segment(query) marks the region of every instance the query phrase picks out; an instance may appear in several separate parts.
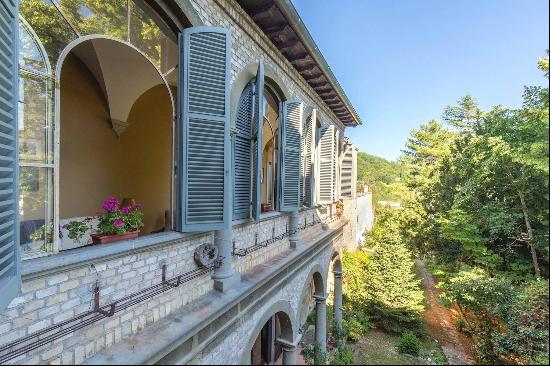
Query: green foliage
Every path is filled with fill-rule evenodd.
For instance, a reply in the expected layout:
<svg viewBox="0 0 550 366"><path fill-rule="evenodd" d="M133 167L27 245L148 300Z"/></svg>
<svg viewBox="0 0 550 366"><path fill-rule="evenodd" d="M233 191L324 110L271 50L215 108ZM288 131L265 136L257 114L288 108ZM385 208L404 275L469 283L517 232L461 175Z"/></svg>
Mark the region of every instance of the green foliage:
<svg viewBox="0 0 550 366"><path fill-rule="evenodd" d="M548 353L548 340L549 314L548 305L549 297L548 293L549 289L548 280L534 279L524 283L519 283L513 278L502 275L491 277L483 270L476 268L468 270L463 270L446 282L443 287L446 291L444 297L449 302L455 302L469 311L472 317L472 325L468 329L463 323L462 328L474 335L474 348L479 359L488 362L497 362L500 357L519 358L527 363L531 360L539 359Z"/></svg>
<svg viewBox="0 0 550 366"><path fill-rule="evenodd" d="M347 346L345 342L338 342L337 349L331 354L330 361L330 365L354 365L354 355L351 351Z"/></svg>
<svg viewBox="0 0 550 366"><path fill-rule="evenodd" d="M135 231L144 226L143 221L143 214L140 204L132 203L125 207L121 207L120 202L114 197L108 197L103 204L103 212L94 217L87 217L81 221L75 219L64 226L69 232L68 237L73 240L80 240L87 231L93 229L93 220L97 218L98 222L96 230L98 234L103 235L123 234L127 232Z"/></svg>
<svg viewBox="0 0 550 366"><path fill-rule="evenodd" d="M549 185L549 102L547 86L530 86L524 88L522 108L514 109L497 106L487 111L481 109L474 98L468 95L443 111L442 123L432 120L412 131L400 161L402 175L399 184L393 183L396 175L386 171L387 178L376 180L399 188L400 210L378 207L375 225L365 244L373 253L362 263L358 260L348 260L358 275L351 275L348 287L350 301L363 305L373 322L388 329L397 329L384 322L396 323L408 329L418 329L407 322L420 308L412 271L411 252L426 258L431 270L444 284L444 301L458 303L468 315L460 326L473 337L475 350L480 362L526 363L547 361L548 341ZM539 69L548 77L548 56L538 61ZM365 278L366 285L361 284L360 277Z"/></svg>
<svg viewBox="0 0 550 366"><path fill-rule="evenodd" d="M398 348L399 352L415 356L419 356L421 346L421 342L413 332L406 330L401 335L399 339Z"/></svg>
<svg viewBox="0 0 550 366"><path fill-rule="evenodd" d="M315 346L312 344L302 344L301 351L300 355L301 354L303 358L306 365L314 365L315 359L314 361L315 350Z"/></svg>
<svg viewBox="0 0 550 366"><path fill-rule="evenodd" d="M420 282L415 273L411 251L404 245L397 216L400 211L392 210L386 210L385 215L377 219L373 233L372 239L374 254L367 254L363 252L348 253L344 254L343 264L345 270L344 293L347 305L353 309L368 314L370 319L376 324L390 331L399 332L406 328L422 328L420 313L423 309L423 293L420 287ZM358 328L351 316L348 320L348 326Z"/></svg>
<svg viewBox="0 0 550 366"><path fill-rule="evenodd" d="M371 328L371 324L367 314L357 309L352 309L351 311L346 313L342 325L344 336L351 341L356 342L363 338L367 332Z"/></svg>
<svg viewBox="0 0 550 366"><path fill-rule="evenodd" d="M65 228L68 230L68 237L72 240L74 240L79 241L85 234L89 229L89 224L85 221L72 221L67 224Z"/></svg>
<svg viewBox="0 0 550 366"><path fill-rule="evenodd" d="M373 200L375 203L379 201L399 201L400 197L397 191L396 186L403 178L404 171L402 166L399 162L394 162L359 151L357 158L357 179L366 183L373 193Z"/></svg>
<svg viewBox="0 0 550 366"><path fill-rule="evenodd" d="M429 351L428 356L435 365L448 365L449 363L445 355L442 351L438 350L434 350L430 352Z"/></svg>

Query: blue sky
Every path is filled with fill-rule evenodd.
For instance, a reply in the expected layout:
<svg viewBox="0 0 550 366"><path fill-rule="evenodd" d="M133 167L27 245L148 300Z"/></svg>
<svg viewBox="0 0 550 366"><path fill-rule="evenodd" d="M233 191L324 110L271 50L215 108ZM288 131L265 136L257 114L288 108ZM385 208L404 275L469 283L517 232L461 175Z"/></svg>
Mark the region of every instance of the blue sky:
<svg viewBox="0 0 550 366"><path fill-rule="evenodd" d="M364 122L363 126L346 130L346 135L363 151L393 160L399 156L410 130L433 118L440 119L444 107L468 93L474 96L483 108L487 109L497 104L513 107L521 106L521 96L524 85L546 85L547 81L536 67L537 58L544 55L549 42L548 0L292 0L301 17L349 98Z"/></svg>

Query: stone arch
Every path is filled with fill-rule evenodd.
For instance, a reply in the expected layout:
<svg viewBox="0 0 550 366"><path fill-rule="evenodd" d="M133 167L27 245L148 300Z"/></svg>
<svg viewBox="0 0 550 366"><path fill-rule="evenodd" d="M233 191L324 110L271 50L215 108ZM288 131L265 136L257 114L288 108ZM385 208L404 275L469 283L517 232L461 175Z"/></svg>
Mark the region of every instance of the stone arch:
<svg viewBox="0 0 550 366"><path fill-rule="evenodd" d="M300 295L296 317L298 321L299 326L302 326L302 323L309 312L309 308L312 303L312 299L311 295L322 297L326 296L327 271L323 269L319 263L316 263L310 270L307 276Z"/></svg>
<svg viewBox="0 0 550 366"><path fill-rule="evenodd" d="M297 324L293 315L291 305L288 301L280 300L273 304L263 313L252 332L241 355L240 364L246 365L250 364L250 355L256 339L266 322L273 316L277 316L281 325L281 339L289 343L293 343L297 332Z"/></svg>
<svg viewBox="0 0 550 366"><path fill-rule="evenodd" d="M232 127L234 126L239 100L242 92L249 82L256 77L259 61L250 63L247 65L240 71L232 82L230 98L230 114ZM286 87L282 80L272 66L268 63L264 63L264 71L267 84L277 92L278 96L283 100L287 100L291 98L290 92Z"/></svg>

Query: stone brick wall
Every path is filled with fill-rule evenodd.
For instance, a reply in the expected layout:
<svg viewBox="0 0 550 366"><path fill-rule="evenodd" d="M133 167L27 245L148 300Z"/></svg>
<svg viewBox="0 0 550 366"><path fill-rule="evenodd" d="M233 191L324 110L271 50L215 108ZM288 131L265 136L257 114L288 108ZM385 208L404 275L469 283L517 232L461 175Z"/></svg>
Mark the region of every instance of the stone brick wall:
<svg viewBox="0 0 550 366"><path fill-rule="evenodd" d="M167 263L167 278L197 267L193 261L193 252L198 245L211 240L211 234L204 234L190 240L174 241L157 249L153 249L115 259L100 261L74 269L57 272L47 276L23 281L21 295L12 302L0 318L0 346L22 337L91 310L94 285L99 281L101 292L101 305L107 304L144 288L160 282L161 276L161 263ZM79 364L92 355L133 334L164 317L174 310L192 301L212 289L211 276L207 274L195 280L114 315L110 318L106 318L19 358L11 360L10 363L51 364L61 363L68 364Z"/></svg>
<svg viewBox="0 0 550 366"><path fill-rule="evenodd" d="M206 233L160 244L158 250L154 247L113 259L101 260L68 270L60 270L50 275L23 280L22 292L0 316L0 346L88 311L93 305L93 290L98 281L100 288L100 305L108 304L161 281L161 264L167 264L167 279L196 268L193 258L194 250L203 243L213 241L212 233ZM10 364L26 363L31 364L80 364L86 359L123 339L127 338L213 289L213 283L208 273L179 287L167 291L160 295L86 327L50 344L10 361ZM270 237L274 227L277 234L287 231L288 216L283 214L267 218L258 223L243 224L235 229L235 237L239 248L254 244L248 240L258 233L260 240ZM288 239L283 239L244 257L234 257L234 268L242 273L247 271L289 248ZM319 220L327 220L331 210L308 209L301 212L301 225L306 217L309 223L313 215ZM299 235L307 235L308 231L319 230L318 225L301 231Z"/></svg>
<svg viewBox="0 0 550 366"><path fill-rule="evenodd" d="M295 321L299 322L301 317L304 304L313 300L301 298L305 291L305 297L311 297L312 293L306 290L311 284L311 269L318 264L322 269L324 278L331 277L330 268L332 256L335 250L340 250L343 244L342 237L334 239L332 244L325 249L309 263L301 268L299 272L290 279L287 284L274 294L270 294L269 299L243 316L239 322L215 339L190 361L189 364L241 364L241 360L249 355L242 354L248 351L247 346L259 335L253 332L262 324L265 315L271 315L268 309L274 304L281 302L288 303L292 313L288 315ZM298 334L293 334L296 339ZM325 289L327 284L325 280Z"/></svg>

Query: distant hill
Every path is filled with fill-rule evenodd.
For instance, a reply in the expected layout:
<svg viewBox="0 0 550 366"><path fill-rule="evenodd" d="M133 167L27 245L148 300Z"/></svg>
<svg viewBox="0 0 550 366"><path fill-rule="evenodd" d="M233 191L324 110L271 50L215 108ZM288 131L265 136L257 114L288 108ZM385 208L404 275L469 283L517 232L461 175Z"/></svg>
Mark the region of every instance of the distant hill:
<svg viewBox="0 0 550 366"><path fill-rule="evenodd" d="M403 173L403 168L400 163L387 160L383 158L368 154L364 152L359 152L357 158L357 180L366 182L373 194L373 202L382 201L390 201L399 200L399 197L395 193L395 189L393 189L392 184L400 181Z"/></svg>

